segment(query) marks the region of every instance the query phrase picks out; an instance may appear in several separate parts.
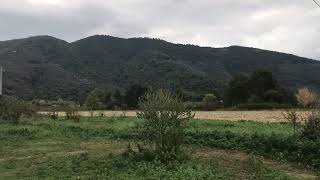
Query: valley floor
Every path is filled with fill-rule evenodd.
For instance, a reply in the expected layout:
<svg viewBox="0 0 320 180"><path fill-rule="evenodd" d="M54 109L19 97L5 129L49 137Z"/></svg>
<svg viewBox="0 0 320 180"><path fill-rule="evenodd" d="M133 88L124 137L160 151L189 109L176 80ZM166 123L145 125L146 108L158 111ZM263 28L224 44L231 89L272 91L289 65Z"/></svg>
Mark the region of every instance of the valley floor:
<svg viewBox="0 0 320 180"><path fill-rule="evenodd" d="M122 155L129 143L136 141L131 132L131 128L141 120L134 118L115 117L91 118L82 118L79 123L62 118L56 121L42 117L30 120L26 120L17 125L0 122L0 179L271 179L317 179L317 173L300 165L271 160L235 150L225 150L189 143L188 148L192 154L191 159L179 164L164 165L158 162L127 159ZM292 135L289 125L279 123L265 124L250 122L240 122L196 120L191 122L188 132L230 131L236 133L247 133L252 134L256 132L267 135L275 133L284 137Z"/></svg>

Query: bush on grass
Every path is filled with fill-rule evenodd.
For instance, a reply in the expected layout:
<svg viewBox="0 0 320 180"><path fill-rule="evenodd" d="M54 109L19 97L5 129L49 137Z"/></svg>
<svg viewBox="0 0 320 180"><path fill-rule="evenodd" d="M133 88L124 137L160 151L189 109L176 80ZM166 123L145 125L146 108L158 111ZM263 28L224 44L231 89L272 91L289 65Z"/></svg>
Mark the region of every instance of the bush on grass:
<svg viewBox="0 0 320 180"><path fill-rule="evenodd" d="M143 143L137 144L138 152L135 154L139 154L147 159L158 159L163 162L173 161L177 160L179 161L184 159L186 154L182 146L184 142L185 138L185 131L188 123L194 116L189 108L188 110L179 97L173 94L168 91L163 90L159 90L154 92L148 92L139 104L140 110L137 114L139 118L144 119L144 121L136 127L136 131L142 139L141 139Z"/></svg>
<svg viewBox="0 0 320 180"><path fill-rule="evenodd" d="M313 112L307 117L306 117L304 126L303 127L301 135L304 138L315 141L320 141L320 112Z"/></svg>
<svg viewBox="0 0 320 180"><path fill-rule="evenodd" d="M299 116L297 111L292 109L290 110L286 110L283 114L283 116L287 122L288 122L292 125L293 129L293 134L295 138L298 133L297 131L301 124L301 120Z"/></svg>
<svg viewBox="0 0 320 180"><path fill-rule="evenodd" d="M26 107L28 106L23 102L13 97L7 96L0 96L0 119L6 121L13 123L18 123L20 119L23 114L32 114L32 110Z"/></svg>

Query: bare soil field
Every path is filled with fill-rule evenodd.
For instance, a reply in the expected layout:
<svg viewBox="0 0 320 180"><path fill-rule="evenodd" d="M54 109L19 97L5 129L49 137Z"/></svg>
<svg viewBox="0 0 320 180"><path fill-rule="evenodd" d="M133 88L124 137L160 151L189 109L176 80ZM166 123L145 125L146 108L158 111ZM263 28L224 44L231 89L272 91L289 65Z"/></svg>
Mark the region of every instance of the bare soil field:
<svg viewBox="0 0 320 180"><path fill-rule="evenodd" d="M284 111L280 110L270 111L272 110L267 110L265 111L195 111L195 118L197 119L218 120L235 120L233 121L242 120L250 121L267 122L282 122L286 120L283 117ZM123 116L132 117L136 116L136 111L94 111L94 116L101 116L101 115L109 117L116 116ZM91 116L91 112L87 111L81 111L79 112L81 116ZM299 111L300 116L305 117L311 111ZM59 116L65 116L65 112L58 112ZM39 112L39 114L48 114L48 112Z"/></svg>

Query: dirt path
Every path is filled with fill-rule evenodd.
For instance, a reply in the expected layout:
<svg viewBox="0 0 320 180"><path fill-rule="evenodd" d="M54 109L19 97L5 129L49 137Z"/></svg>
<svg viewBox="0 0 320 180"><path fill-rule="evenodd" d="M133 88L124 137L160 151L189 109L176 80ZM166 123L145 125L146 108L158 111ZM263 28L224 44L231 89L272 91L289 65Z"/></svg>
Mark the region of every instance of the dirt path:
<svg viewBox="0 0 320 180"><path fill-rule="evenodd" d="M239 164L235 164L231 162L237 162L245 164L247 164L250 158L250 155L241 152L215 149L214 149L205 148L197 150L194 154L194 156L199 159L206 160L218 159L215 163L218 163L219 166L222 166L228 169L237 169ZM292 177L294 177L298 179L306 179L315 180L320 178L316 174L311 171L305 169L299 168L294 167L290 165L281 163L280 162L266 159L260 159L262 163L262 164L266 165L271 166L283 172Z"/></svg>
<svg viewBox="0 0 320 180"><path fill-rule="evenodd" d="M218 120L246 120L250 121L267 122L281 122L285 121L283 117L283 115L284 111L279 110L273 111L268 110L270 111L195 111L195 118L197 119ZM133 111L95 111L93 115L98 116L102 114L107 117L120 116L135 117L137 112ZM91 116L90 112L86 111L82 111L79 113L83 116ZM308 113L310 112L306 111L299 111L300 116L304 116ZM60 117L61 116L65 116L65 112L58 112ZM48 112L39 112L39 114L48 114Z"/></svg>

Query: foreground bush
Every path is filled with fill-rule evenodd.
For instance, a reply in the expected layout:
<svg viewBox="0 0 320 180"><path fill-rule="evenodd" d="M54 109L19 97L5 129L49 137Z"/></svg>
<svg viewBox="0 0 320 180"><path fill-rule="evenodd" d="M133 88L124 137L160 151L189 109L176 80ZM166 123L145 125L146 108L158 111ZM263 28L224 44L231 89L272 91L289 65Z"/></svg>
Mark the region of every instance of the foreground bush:
<svg viewBox="0 0 320 180"><path fill-rule="evenodd" d="M1 120L8 121L14 123L18 123L20 119L23 114L30 114L32 113L30 109L29 111L28 108L26 104L24 102L20 101L13 97L5 96L1 96L0 99L0 116Z"/></svg>
<svg viewBox="0 0 320 180"><path fill-rule="evenodd" d="M294 137L298 137L295 135L299 135L301 138L315 141L320 140L320 111L315 111L308 115L304 118L298 115L297 111L295 110L288 110L284 113L284 117L293 127L293 131Z"/></svg>
<svg viewBox="0 0 320 180"><path fill-rule="evenodd" d="M141 111L137 113L138 117L145 120L137 128L137 132L142 138L143 144L138 144L139 152L151 158L158 158L163 161L174 160L178 160L183 156L182 145L184 142L185 136L185 131L188 121L194 117L191 110L187 109L179 97L167 91L163 90L159 90L159 91L147 93L139 104L140 109Z"/></svg>

